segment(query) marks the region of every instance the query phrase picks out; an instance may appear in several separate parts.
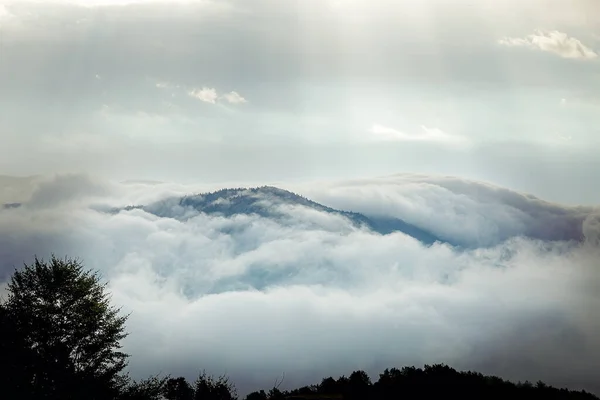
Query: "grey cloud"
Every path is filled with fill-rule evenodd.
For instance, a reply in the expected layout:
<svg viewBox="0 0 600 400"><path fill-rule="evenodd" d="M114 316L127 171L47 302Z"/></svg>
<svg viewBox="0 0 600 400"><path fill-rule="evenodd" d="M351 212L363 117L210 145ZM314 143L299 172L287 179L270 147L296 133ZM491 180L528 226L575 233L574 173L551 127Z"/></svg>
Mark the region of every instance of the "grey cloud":
<svg viewBox="0 0 600 400"><path fill-rule="evenodd" d="M35 189L36 185L40 178L38 177L17 177L0 175L0 187L4 188L0 194L0 204L13 203L19 203L27 200Z"/></svg>
<svg viewBox="0 0 600 400"><path fill-rule="evenodd" d="M584 236L585 236L587 241L596 246L600 246L600 213L589 215L584 221L582 227Z"/></svg>
<svg viewBox="0 0 600 400"><path fill-rule="evenodd" d="M401 233L382 236L352 227L342 218L295 206L279 208L290 217L280 221L249 215L222 217L197 214L186 220L164 219L137 209L112 215L87 208L101 199L109 206L165 199L180 193L196 192L200 187L155 183L112 184L103 197L98 197L96 179L77 177L59 177L41 184L33 197L60 192L70 207L57 198L28 207L0 211L0 247L3 251L2 268L5 278L12 265L54 252L82 258L88 267L99 269L109 281L114 302L133 312L128 326L132 336L125 343L132 356L130 368L135 377L165 371L192 377L203 367L213 373L229 373L241 386L241 392L270 385L285 370L287 386L312 383L326 375L346 374L360 367L373 374L393 365L443 361L461 368L477 368L516 379L545 380L599 391L594 375L600 350L596 334L599 320L589 313L600 305L598 274L597 219L589 208L564 207L494 186L457 179L410 175L326 186L318 185L301 193L330 205L339 205L343 196L367 209L393 213L397 210L381 199L389 199L410 209L410 214L429 217L428 226L447 233L462 234L453 227L496 226L500 229L483 233L507 236L507 240L492 247L461 251L443 244L427 248ZM583 226L588 242L534 240L518 237L529 224L541 224L560 220L549 239L567 239ZM87 192L97 197L85 199Z"/></svg>
<svg viewBox="0 0 600 400"><path fill-rule="evenodd" d="M594 240L594 233L588 231L584 226L593 226L592 220L599 209L592 207L568 207L543 201L538 198L488 184L443 177L436 178L419 175L404 174L373 180L360 180L309 189L314 198L338 208L346 209L370 215L391 215L428 230L441 238L458 240L464 245L484 246L497 244L511 237L523 235L543 240L567 240L582 241L585 235L588 240Z"/></svg>
<svg viewBox="0 0 600 400"><path fill-rule="evenodd" d="M107 182L103 182L88 176L79 175L57 175L47 180L41 181L31 195L26 204L31 207L36 208L51 208L59 206L74 200L89 200L90 197L98 197L105 196L111 192L110 184Z"/></svg>

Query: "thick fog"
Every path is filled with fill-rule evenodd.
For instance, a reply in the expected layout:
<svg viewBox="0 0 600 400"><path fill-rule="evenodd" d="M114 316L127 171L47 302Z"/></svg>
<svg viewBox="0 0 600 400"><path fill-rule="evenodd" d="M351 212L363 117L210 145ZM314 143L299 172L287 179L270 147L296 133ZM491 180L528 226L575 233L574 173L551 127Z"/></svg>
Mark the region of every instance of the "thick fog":
<svg viewBox="0 0 600 400"><path fill-rule="evenodd" d="M444 362L461 369L472 369L516 380L537 380L600 392L596 375L600 364L600 321L596 312L600 306L599 247L600 212L592 207L566 207L485 183L436 176L402 175L385 178L282 187L334 208L401 218L446 239L453 239L471 249L461 250L442 243L428 247L399 232L384 236L354 226L343 217L291 204L271 204L287 217L275 220L242 214L228 218L195 213L188 219L161 218L138 209L114 214L97 211L112 206L151 204L161 199L212 190L216 187L154 183L116 183L76 174L34 179L2 178L1 202L24 204L0 209L0 277L6 282L13 268L51 254L81 258L87 268L98 269L109 283L113 303L130 313L125 349L132 355L129 368L135 378L164 372L193 379L202 368L213 374L227 373L235 381L241 394L253 389L271 387L277 376L286 375L282 388L318 382L325 376L347 374L358 368L375 375L386 367Z"/></svg>

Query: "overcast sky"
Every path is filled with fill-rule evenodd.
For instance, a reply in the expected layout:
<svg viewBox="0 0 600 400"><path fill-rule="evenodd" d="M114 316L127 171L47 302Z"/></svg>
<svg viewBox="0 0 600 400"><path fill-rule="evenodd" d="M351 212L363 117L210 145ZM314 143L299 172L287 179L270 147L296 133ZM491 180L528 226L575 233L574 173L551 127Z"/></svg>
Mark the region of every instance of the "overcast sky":
<svg viewBox="0 0 600 400"><path fill-rule="evenodd" d="M600 2L592 0L471 1L415 0L221 0L153 1L84 0L35 2L0 0L0 174L29 175L53 172L84 172L116 179L150 179L189 182L257 181L262 182L367 177L405 172L452 175L485 180L561 202L596 204L600 198L596 186L583 183L600 179L600 65Z"/></svg>

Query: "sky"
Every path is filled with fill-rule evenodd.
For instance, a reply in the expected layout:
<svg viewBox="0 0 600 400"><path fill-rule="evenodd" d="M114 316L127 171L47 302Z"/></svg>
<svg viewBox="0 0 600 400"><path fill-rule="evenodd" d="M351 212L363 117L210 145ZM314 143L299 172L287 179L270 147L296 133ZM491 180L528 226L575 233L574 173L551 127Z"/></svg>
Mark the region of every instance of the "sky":
<svg viewBox="0 0 600 400"><path fill-rule="evenodd" d="M106 278L115 303L131 314L125 348L131 354L130 371L137 378L163 372L194 378L199 370L230 375L242 393L271 385L285 371L285 388L299 386L363 369L374 377L385 368L440 362L516 380L537 380L600 392L595 371L599 370L600 239L600 3L595 0L318 0L93 0L34 1L0 0L0 204L23 203L21 207L0 207L0 295L13 268L51 254L78 258ZM399 232L385 236L354 225L338 215L264 198L264 204L286 216L279 220L254 215L212 216L188 209L188 218L165 218L138 209L107 215L102 208L153 204L162 200L229 187L258 186L267 184L293 191L329 207L368 215L398 218L464 248L445 243L427 246Z"/></svg>
<svg viewBox="0 0 600 400"><path fill-rule="evenodd" d="M261 0L102 1L73 0L36 2L1 0L0 106L0 171L5 175L27 176L48 173L88 173L112 179L148 179L188 183L233 181L290 182L380 176L404 172L450 175L488 181L568 204L597 204L599 195L593 186L580 183L598 180L600 160L595 156L600 145L600 39L599 2L592 0L467 1Z"/></svg>

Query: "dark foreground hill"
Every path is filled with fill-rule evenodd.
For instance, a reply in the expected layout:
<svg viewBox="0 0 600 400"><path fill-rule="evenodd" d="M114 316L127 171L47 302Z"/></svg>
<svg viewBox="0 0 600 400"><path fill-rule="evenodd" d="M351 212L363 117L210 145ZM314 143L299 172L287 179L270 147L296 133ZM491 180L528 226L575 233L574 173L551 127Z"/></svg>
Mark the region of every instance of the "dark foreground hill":
<svg viewBox="0 0 600 400"><path fill-rule="evenodd" d="M386 369L374 384L364 371L355 371L347 377L343 376L337 379L330 377L322 379L321 383L292 390L280 390L281 381L268 391L262 390L248 394L245 400L323 400L327 399L352 400L431 399L442 399L446 398L474 400L485 399L560 399L599 399L595 395L582 391L575 391L551 387L540 381L534 384L527 382L513 383L494 376L487 376L474 372L460 372L446 365L425 365L424 369L412 367ZM209 398L231 400L236 398L234 386L225 376L215 380L202 373L192 386L183 377L170 379L166 382L164 395L168 400L200 399ZM206 396L207 393L215 393L214 397Z"/></svg>

